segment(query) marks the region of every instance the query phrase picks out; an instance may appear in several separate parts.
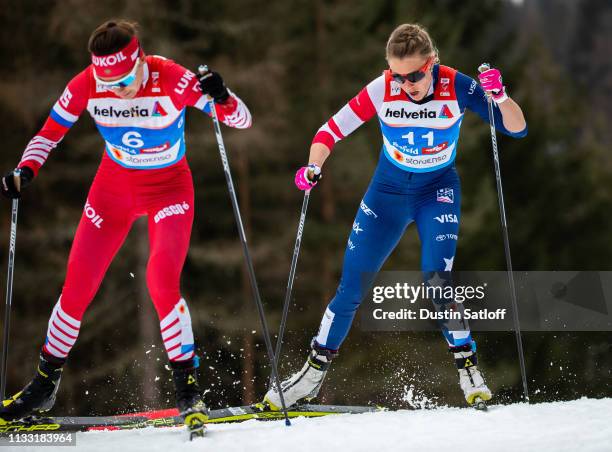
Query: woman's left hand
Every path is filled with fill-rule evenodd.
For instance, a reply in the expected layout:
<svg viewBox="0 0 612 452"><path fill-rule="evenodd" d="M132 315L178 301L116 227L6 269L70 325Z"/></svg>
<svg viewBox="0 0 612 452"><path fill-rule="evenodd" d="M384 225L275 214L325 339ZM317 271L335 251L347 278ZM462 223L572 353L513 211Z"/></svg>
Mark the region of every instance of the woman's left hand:
<svg viewBox="0 0 612 452"><path fill-rule="evenodd" d="M216 103L224 103L229 97L229 93L220 74L216 72L207 72L198 76L201 89L203 94L210 95Z"/></svg>
<svg viewBox="0 0 612 452"><path fill-rule="evenodd" d="M501 103L508 99L508 97L503 82L501 72L497 69L491 68L479 74L478 77L481 85L484 91L491 95L491 98L497 103Z"/></svg>

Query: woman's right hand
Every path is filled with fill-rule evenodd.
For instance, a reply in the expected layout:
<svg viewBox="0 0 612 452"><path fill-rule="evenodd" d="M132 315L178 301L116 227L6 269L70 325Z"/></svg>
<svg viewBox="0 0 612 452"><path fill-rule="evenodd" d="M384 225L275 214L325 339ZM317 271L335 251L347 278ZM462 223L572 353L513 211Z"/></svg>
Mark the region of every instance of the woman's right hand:
<svg viewBox="0 0 612 452"><path fill-rule="evenodd" d="M317 164L312 163L307 166L302 167L296 172L295 179L295 183L298 189L303 190L309 190L313 188L321 177L321 169Z"/></svg>
<svg viewBox="0 0 612 452"><path fill-rule="evenodd" d="M16 169L5 174L0 180L0 192L6 197L10 199L16 199L21 197L21 189L26 186L32 181L34 174L32 170L29 167L25 166L24 167Z"/></svg>

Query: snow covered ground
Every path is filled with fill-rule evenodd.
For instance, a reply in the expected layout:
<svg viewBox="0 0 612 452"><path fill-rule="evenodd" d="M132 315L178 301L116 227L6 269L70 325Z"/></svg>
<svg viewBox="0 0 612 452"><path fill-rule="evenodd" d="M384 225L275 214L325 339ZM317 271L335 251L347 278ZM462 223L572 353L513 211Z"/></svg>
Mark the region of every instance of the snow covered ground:
<svg viewBox="0 0 612 452"><path fill-rule="evenodd" d="M294 419L292 427L285 427L282 421L268 422L250 421L239 424L210 425L206 437L189 442L187 432L182 428L148 429L124 431L77 433L77 447L14 448L20 451L30 450L68 452L72 450L97 452L116 451L124 452L139 451L147 452L198 451L233 452L237 451L296 452L303 451L332 452L355 451L446 451L453 450L506 452L527 451L612 451L612 399L584 399L568 402L559 402L531 405L491 406L486 414L472 409L442 408L431 410L404 411L332 416L315 419Z"/></svg>

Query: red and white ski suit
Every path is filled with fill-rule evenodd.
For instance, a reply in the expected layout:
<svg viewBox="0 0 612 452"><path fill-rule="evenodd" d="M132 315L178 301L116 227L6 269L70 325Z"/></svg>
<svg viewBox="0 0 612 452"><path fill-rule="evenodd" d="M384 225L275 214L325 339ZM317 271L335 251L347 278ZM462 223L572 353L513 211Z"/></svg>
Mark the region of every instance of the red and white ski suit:
<svg viewBox="0 0 612 452"><path fill-rule="evenodd" d="M105 152L87 198L70 254L64 286L50 319L43 352L58 358L66 358L77 338L83 315L96 293L113 258L121 246L135 219L148 215L150 254L147 266L147 284L159 318L163 341L171 361L189 360L194 357L194 342L189 311L180 291L180 276L187 253L194 214L194 196L192 176L185 156L184 124L186 106L192 106L210 114L210 104L202 92L195 74L170 60L157 56L147 56L143 68L143 84L134 99L122 99L96 82L90 65L70 81L61 97L55 104L43 127L27 146L19 166L28 166L37 174L51 152L86 108L93 118L105 142ZM218 117L226 125L237 128L248 128L251 124L251 115L243 102L232 92L226 104L215 104Z"/></svg>

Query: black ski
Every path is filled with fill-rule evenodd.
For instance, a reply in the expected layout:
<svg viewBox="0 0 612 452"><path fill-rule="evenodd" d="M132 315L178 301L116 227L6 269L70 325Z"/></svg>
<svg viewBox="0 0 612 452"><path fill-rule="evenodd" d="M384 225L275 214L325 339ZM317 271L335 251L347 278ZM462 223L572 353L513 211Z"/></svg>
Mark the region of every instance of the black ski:
<svg viewBox="0 0 612 452"><path fill-rule="evenodd" d="M152 418L140 414L135 416L125 415L120 416L64 417L44 417L25 419L17 421L0 421L0 433L58 431L67 431L71 432L108 429L109 430L124 430L148 427L171 427L184 425L184 421L178 416L169 416ZM261 420L277 420L284 419L284 414L280 411L272 411L259 404L249 406L231 407L211 410L206 424L240 422L252 419ZM349 406L305 404L292 407L288 412L289 417L319 417L338 414L356 414L380 411L385 410L381 407L361 406ZM205 430L200 423L196 427L196 435L200 436Z"/></svg>
<svg viewBox="0 0 612 452"><path fill-rule="evenodd" d="M273 411L266 408L261 404L249 405L251 406L232 407L214 410L211 411L208 423L218 423L239 422L252 419L263 420L271 420L284 419L284 414L280 411ZM380 411L384 408L373 406L352 406L330 405L303 404L289 408L288 413L290 418L301 417L318 417L336 414L356 414Z"/></svg>
<svg viewBox="0 0 612 452"><path fill-rule="evenodd" d="M119 416L86 416L82 417L68 416L62 417L31 417L20 420L12 421L5 421L0 419L0 434L20 432L40 432L63 431L71 432L93 430L106 428L111 429L117 429L148 421L147 417L141 416L131 416L127 417Z"/></svg>

